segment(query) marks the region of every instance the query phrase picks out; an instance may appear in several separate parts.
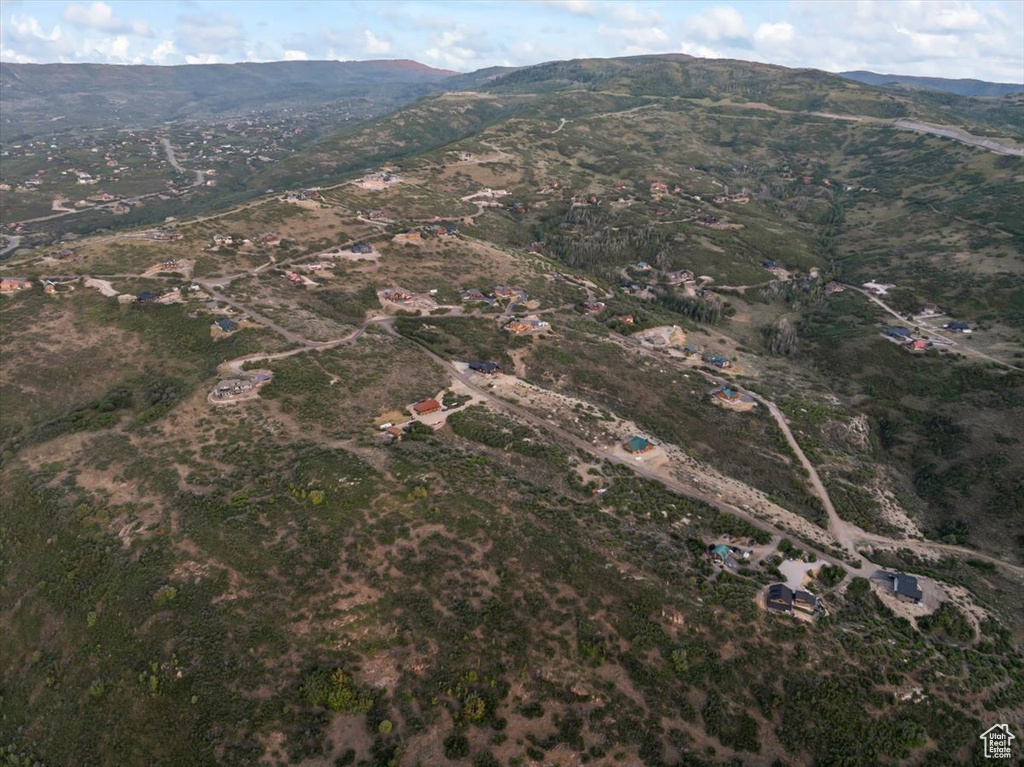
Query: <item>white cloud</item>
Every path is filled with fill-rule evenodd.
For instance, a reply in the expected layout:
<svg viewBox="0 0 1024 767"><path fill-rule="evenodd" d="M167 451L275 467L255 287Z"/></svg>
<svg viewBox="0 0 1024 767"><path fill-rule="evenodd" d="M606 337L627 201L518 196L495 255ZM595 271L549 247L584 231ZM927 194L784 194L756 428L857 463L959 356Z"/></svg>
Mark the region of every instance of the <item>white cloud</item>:
<svg viewBox="0 0 1024 767"><path fill-rule="evenodd" d="M739 40L748 38L750 33L742 14L736 9L730 6L713 6L690 18L686 24L687 38L709 42L714 42L726 40Z"/></svg>
<svg viewBox="0 0 1024 767"><path fill-rule="evenodd" d="M620 27L601 24L598 29L598 34L605 38L616 42L624 47L616 54L629 55L636 55L648 53L661 53L667 50L669 38L662 28L656 26L642 27Z"/></svg>
<svg viewBox="0 0 1024 767"><path fill-rule="evenodd" d="M221 59L219 55L213 54L201 54L199 55L187 55L185 58L185 63L190 65L205 64L214 64L221 63Z"/></svg>
<svg viewBox="0 0 1024 767"><path fill-rule="evenodd" d="M159 43L153 50L150 55L150 59L156 64L162 64L170 57L178 53L174 41L166 40Z"/></svg>
<svg viewBox="0 0 1024 767"><path fill-rule="evenodd" d="M285 61L304 61L309 59L308 55L304 50L286 49L283 56Z"/></svg>
<svg viewBox="0 0 1024 767"><path fill-rule="evenodd" d="M33 38L43 41L57 41L61 36L61 32L60 27L55 25L49 33L44 32L39 22L34 16L28 15L23 15L13 14L10 18L10 28L13 33L22 38Z"/></svg>
<svg viewBox="0 0 1024 767"><path fill-rule="evenodd" d="M598 4L590 0L538 0L542 4L559 8L574 14L590 16L596 15L598 11Z"/></svg>
<svg viewBox="0 0 1024 767"><path fill-rule="evenodd" d="M392 45L390 41L376 37L368 28L364 33L365 44L363 49L366 54L371 55L381 55L390 53L392 49Z"/></svg>
<svg viewBox="0 0 1024 767"><path fill-rule="evenodd" d="M681 41L678 52L699 58L713 59L726 58L726 54L719 50L705 45L688 41Z"/></svg>
<svg viewBox="0 0 1024 767"><path fill-rule="evenodd" d="M646 25L660 24L664 19L656 12L648 6L635 5L631 3L627 5L615 5L611 6L611 17L616 21L620 21L626 24L641 25L648 24Z"/></svg>
<svg viewBox="0 0 1024 767"><path fill-rule="evenodd" d="M36 60L13 49L0 44L0 61L15 63L36 63Z"/></svg>
<svg viewBox="0 0 1024 767"><path fill-rule="evenodd" d="M63 9L62 18L66 21L79 28L100 30L110 32L120 32L149 37L152 33L147 22L143 20L123 20L116 18L112 8L104 2L94 2L88 5L77 3L70 3Z"/></svg>
<svg viewBox="0 0 1024 767"><path fill-rule="evenodd" d="M93 49L100 54L108 61L125 61L128 57L130 47L130 43L127 36L121 35L114 38L108 38L100 40L93 45Z"/></svg>
<svg viewBox="0 0 1024 767"><path fill-rule="evenodd" d="M200 14L178 16L175 38L176 45L181 49L190 53L223 55L227 53L240 53L243 49L243 33L241 23L230 13Z"/></svg>
<svg viewBox="0 0 1024 767"><path fill-rule="evenodd" d="M794 38L794 27L787 21L772 23L763 23L758 27L753 36L756 43L771 46L775 46L787 44L792 42Z"/></svg>

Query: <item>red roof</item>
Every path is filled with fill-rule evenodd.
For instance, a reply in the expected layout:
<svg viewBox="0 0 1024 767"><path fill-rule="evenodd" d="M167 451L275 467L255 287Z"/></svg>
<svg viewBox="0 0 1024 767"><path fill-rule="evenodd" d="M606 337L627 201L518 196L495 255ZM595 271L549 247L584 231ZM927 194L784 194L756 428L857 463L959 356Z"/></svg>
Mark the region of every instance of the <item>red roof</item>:
<svg viewBox="0 0 1024 767"><path fill-rule="evenodd" d="M416 413L421 415L438 411L443 406L436 399L430 398L431 399L426 399L413 405L413 408Z"/></svg>

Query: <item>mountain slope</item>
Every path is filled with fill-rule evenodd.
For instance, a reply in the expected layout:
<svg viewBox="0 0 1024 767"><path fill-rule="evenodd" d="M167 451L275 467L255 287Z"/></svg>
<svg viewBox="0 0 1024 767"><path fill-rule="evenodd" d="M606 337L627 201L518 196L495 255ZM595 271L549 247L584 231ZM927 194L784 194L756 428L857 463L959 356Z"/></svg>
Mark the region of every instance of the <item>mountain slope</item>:
<svg viewBox="0 0 1024 767"><path fill-rule="evenodd" d="M443 81L454 73L406 60L353 62L311 61L226 64L166 67L87 64L0 64L0 86L3 90L5 116L14 130L29 130L61 116L60 127L106 125L113 123L149 125L173 119L321 103L340 98L379 98L401 103L428 91L429 86Z"/></svg>
<svg viewBox="0 0 1024 767"><path fill-rule="evenodd" d="M995 98L1024 92L1024 84L991 82L967 78L957 79L889 74L882 74L869 71L858 70L838 73L840 77L871 85L900 87L940 91L965 96L985 98Z"/></svg>

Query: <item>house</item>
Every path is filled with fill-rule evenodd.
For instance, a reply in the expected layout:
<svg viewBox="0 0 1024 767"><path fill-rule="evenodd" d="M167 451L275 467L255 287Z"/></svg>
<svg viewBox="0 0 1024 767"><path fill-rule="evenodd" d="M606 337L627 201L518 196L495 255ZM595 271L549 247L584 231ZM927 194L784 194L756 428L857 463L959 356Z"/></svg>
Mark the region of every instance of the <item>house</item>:
<svg viewBox="0 0 1024 767"><path fill-rule="evenodd" d="M913 351L918 352L923 352L927 350L928 344L925 340L913 340L911 347Z"/></svg>
<svg viewBox="0 0 1024 767"><path fill-rule="evenodd" d="M778 268L777 262L774 260L767 260L762 263L762 267L769 270L773 270Z"/></svg>
<svg viewBox="0 0 1024 767"><path fill-rule="evenodd" d="M525 212L525 207L524 203L520 202L515 202L508 206L509 211L514 214L520 214Z"/></svg>
<svg viewBox="0 0 1024 767"><path fill-rule="evenodd" d="M397 288L394 289L385 289L381 291L380 296L384 299L393 302L405 302L413 299L414 295Z"/></svg>
<svg viewBox="0 0 1024 767"><path fill-rule="evenodd" d="M900 573L895 573L890 575L892 583L893 592L899 600L916 604L922 604L923 591L919 588L916 577Z"/></svg>
<svg viewBox="0 0 1024 767"><path fill-rule="evenodd" d="M496 363L490 362L470 362L468 366L470 370L487 375L493 375L500 372L500 368Z"/></svg>
<svg viewBox="0 0 1024 767"><path fill-rule="evenodd" d="M809 592L802 590L793 591L793 608L808 614L813 614L819 611L820 605L818 598Z"/></svg>
<svg viewBox="0 0 1024 767"><path fill-rule="evenodd" d="M55 258L62 260L73 260L76 256L76 251L72 249L65 248L60 250L55 254Z"/></svg>
<svg viewBox="0 0 1024 767"><path fill-rule="evenodd" d="M276 232L264 232L259 234L258 235L258 239L261 244L268 245L280 245L282 237Z"/></svg>
<svg viewBox="0 0 1024 767"><path fill-rule="evenodd" d="M624 449L629 453L638 454L647 452L653 450L654 447L651 442L642 437L634 436L627 442L623 444Z"/></svg>
<svg viewBox="0 0 1024 767"><path fill-rule="evenodd" d="M675 271L666 273L665 277L667 282L674 285L686 282L691 282L695 280L695 275L691 270L683 269L684 270Z"/></svg>
<svg viewBox="0 0 1024 767"><path fill-rule="evenodd" d="M517 289L509 286L502 285L498 285L493 288L493 295L504 298L512 298L518 293Z"/></svg>
<svg viewBox="0 0 1024 767"><path fill-rule="evenodd" d="M650 184L650 191L652 194L659 193L666 193L668 190L668 186L665 182L659 181L655 181Z"/></svg>
<svg viewBox="0 0 1024 767"><path fill-rule="evenodd" d="M513 321L505 325L505 329L517 335L528 333L534 329L532 325L529 323L521 321Z"/></svg>
<svg viewBox="0 0 1024 767"><path fill-rule="evenodd" d="M757 405L756 400L748 394L738 392L728 387L723 386L716 390L712 393L713 401L717 404L729 407L738 410L751 410Z"/></svg>
<svg viewBox="0 0 1024 767"><path fill-rule="evenodd" d="M766 595L766 606L768 610L791 613L793 611L794 599L793 591L785 584L777 583L769 586Z"/></svg>
<svg viewBox="0 0 1024 767"><path fill-rule="evenodd" d="M953 332L957 332L966 334L970 334L972 332L967 323L962 321L952 321L943 325L943 329Z"/></svg>
<svg viewBox="0 0 1024 767"><path fill-rule="evenodd" d="M635 269L642 270L648 270L651 268L650 264L645 261L638 261L634 266Z"/></svg>
<svg viewBox="0 0 1024 767"><path fill-rule="evenodd" d="M583 311L589 313L598 313L602 311L606 308L606 303L599 301L587 301L582 304Z"/></svg>
<svg viewBox="0 0 1024 767"><path fill-rule="evenodd" d="M252 391L256 385L253 380L233 379L226 379L219 382L215 390L215 396L219 398L224 398L238 395Z"/></svg>
<svg viewBox="0 0 1024 767"><path fill-rule="evenodd" d="M719 544L714 546L709 547L708 554L712 561L724 565L732 554L732 550L727 546L723 544Z"/></svg>
<svg viewBox="0 0 1024 767"><path fill-rule="evenodd" d="M233 237L229 235L218 234L213 236L212 241L213 245L215 246L232 245L234 242Z"/></svg>
<svg viewBox="0 0 1024 767"><path fill-rule="evenodd" d="M385 220L385 214L383 210L378 209L376 210L372 210L368 212L367 217L369 220L374 221Z"/></svg>
<svg viewBox="0 0 1024 767"><path fill-rule="evenodd" d="M720 369L725 369L731 366L731 363L723 356L718 354L707 353L702 358L703 361Z"/></svg>
<svg viewBox="0 0 1024 767"><path fill-rule="evenodd" d="M294 272L290 272L287 274L287 278L292 285L300 286L304 284L304 280L301 276Z"/></svg>
<svg viewBox="0 0 1024 767"><path fill-rule="evenodd" d="M416 414L421 416L439 411L442 409L441 403L437 400L433 398L429 398L416 403L413 405L413 409Z"/></svg>
<svg viewBox="0 0 1024 767"><path fill-rule="evenodd" d="M684 353L688 356L697 354L699 351L699 347L694 344L686 344L683 348Z"/></svg>
<svg viewBox="0 0 1024 767"><path fill-rule="evenodd" d="M367 254L372 253L372 247L366 243L361 242L353 244L350 248L350 252L357 254Z"/></svg>
<svg viewBox="0 0 1024 767"><path fill-rule="evenodd" d="M237 322L229 318L216 319L214 323L223 333L230 333L236 331L239 327Z"/></svg>
<svg viewBox="0 0 1024 767"><path fill-rule="evenodd" d="M911 333L910 329L898 327L890 327L885 330L885 335L889 338L905 342L909 342L911 338Z"/></svg>
<svg viewBox="0 0 1024 767"><path fill-rule="evenodd" d="M839 283L834 281L831 281L825 285L824 291L826 295L831 295L842 292L845 290L844 286Z"/></svg>
<svg viewBox="0 0 1024 767"><path fill-rule="evenodd" d="M530 244L526 249L528 253L539 253L545 244L543 241L535 241L530 243Z"/></svg>
<svg viewBox="0 0 1024 767"><path fill-rule="evenodd" d="M615 317L615 320L619 321L626 325L632 326L635 321L633 315L620 315Z"/></svg>
<svg viewBox="0 0 1024 767"><path fill-rule="evenodd" d="M136 302L143 304L152 303L156 301L158 297L157 294L151 291L144 291L136 295Z"/></svg>
<svg viewBox="0 0 1024 767"><path fill-rule="evenodd" d="M486 296L478 289L475 288L464 290L461 295L461 300L464 302L477 302L486 301Z"/></svg>
<svg viewBox="0 0 1024 767"><path fill-rule="evenodd" d="M11 277L0 280L0 292L16 292L31 287L31 283L28 279Z"/></svg>
<svg viewBox="0 0 1024 767"><path fill-rule="evenodd" d="M404 429L399 426L392 425L385 429L385 433L389 435L396 440L400 438L404 433Z"/></svg>

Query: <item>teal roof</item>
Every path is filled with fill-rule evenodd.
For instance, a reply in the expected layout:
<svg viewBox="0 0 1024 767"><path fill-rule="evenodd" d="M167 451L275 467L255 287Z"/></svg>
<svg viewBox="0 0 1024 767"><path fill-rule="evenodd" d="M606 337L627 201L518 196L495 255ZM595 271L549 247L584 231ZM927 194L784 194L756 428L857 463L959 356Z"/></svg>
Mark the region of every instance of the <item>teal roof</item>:
<svg viewBox="0 0 1024 767"><path fill-rule="evenodd" d="M647 449L650 445L650 441L638 436L634 436L627 444L627 449L632 452L639 452Z"/></svg>
<svg viewBox="0 0 1024 767"><path fill-rule="evenodd" d="M723 561L728 558L731 554L731 549L727 546L723 544L720 544L713 547L712 554L719 556Z"/></svg>

